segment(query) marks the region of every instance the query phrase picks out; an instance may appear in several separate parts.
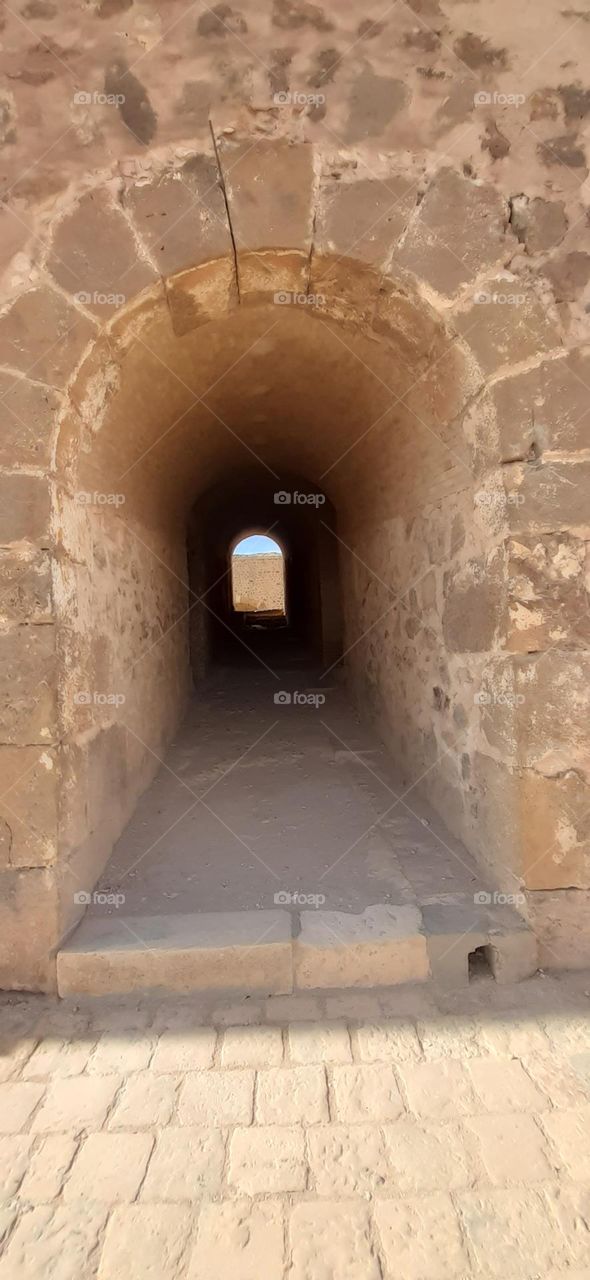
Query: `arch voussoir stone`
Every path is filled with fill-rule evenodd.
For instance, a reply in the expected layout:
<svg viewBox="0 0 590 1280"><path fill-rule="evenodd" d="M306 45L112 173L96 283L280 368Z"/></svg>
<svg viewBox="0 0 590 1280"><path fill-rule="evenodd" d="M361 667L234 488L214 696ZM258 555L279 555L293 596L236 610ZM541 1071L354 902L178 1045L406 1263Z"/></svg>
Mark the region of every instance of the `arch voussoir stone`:
<svg viewBox="0 0 590 1280"><path fill-rule="evenodd" d="M279 293L307 293L309 281L309 261L312 248L316 185L313 148L308 144L293 145L283 140L271 141L265 139L238 143L222 140L219 147L220 166L235 254L239 294L242 304L271 300ZM273 270L269 269L265 260L266 250L274 251Z"/></svg>
<svg viewBox="0 0 590 1280"><path fill-rule="evenodd" d="M216 318L237 302L237 286L232 239L216 155L212 143L210 149L187 157L175 158L151 174L127 182L122 199L140 237L163 279L174 332L180 336Z"/></svg>
<svg viewBox="0 0 590 1280"><path fill-rule="evenodd" d="M54 228L52 243L45 267L61 288L102 321L155 280L157 272L142 252L141 244L134 237L122 210L117 206L108 190L99 188L84 194L78 203L62 217Z"/></svg>
<svg viewBox="0 0 590 1280"><path fill-rule="evenodd" d="M494 187L464 178L451 168L441 168L432 179L400 247L394 252L392 265L410 271L420 279L425 287L447 300L455 299L481 272L506 263L517 249L517 242L508 224L508 207Z"/></svg>
<svg viewBox="0 0 590 1280"><path fill-rule="evenodd" d="M57 290L45 284L41 284L22 292L0 316L0 364L16 369L29 376L54 388L63 390L77 365L85 348L97 331L89 316L73 305Z"/></svg>

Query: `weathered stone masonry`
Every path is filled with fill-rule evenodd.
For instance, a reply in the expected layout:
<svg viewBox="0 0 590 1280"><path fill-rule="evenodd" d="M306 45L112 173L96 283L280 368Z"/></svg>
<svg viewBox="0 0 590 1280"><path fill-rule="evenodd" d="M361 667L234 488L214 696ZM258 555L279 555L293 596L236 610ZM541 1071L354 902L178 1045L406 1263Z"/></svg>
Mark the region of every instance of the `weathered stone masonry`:
<svg viewBox="0 0 590 1280"><path fill-rule="evenodd" d="M244 610L282 610L284 606L284 570L282 556L272 553L259 553L254 554L234 556L232 562L232 580L234 607Z"/></svg>
<svg viewBox="0 0 590 1280"><path fill-rule="evenodd" d="M179 6L35 6L3 32L9 85L4 104L4 306L0 316L2 632L2 874L0 980L3 986L53 987L55 948L81 915L75 892L95 882L178 720L189 683L185 533L194 499L244 461L240 435L280 474L296 470L327 493L337 512L344 616L348 679L402 765L507 893L524 888L543 964L589 963L588 634L588 358L585 310L589 264L584 126L590 103L579 76L590 24L547 4L560 52L547 53L548 34L512 29L512 6L414 2L360 33L358 14L279 0L267 13L224 7L182 17ZM273 93L303 91L326 97L322 104L276 106ZM123 96L120 106L101 102L100 93ZM501 101L522 91L525 104Z"/></svg>

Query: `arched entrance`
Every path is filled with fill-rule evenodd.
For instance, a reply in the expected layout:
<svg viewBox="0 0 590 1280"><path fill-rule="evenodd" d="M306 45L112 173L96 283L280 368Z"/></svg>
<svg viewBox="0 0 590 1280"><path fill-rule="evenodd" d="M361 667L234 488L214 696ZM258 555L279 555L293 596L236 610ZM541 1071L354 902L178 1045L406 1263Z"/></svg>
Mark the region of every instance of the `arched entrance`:
<svg viewBox="0 0 590 1280"><path fill-rule="evenodd" d="M247 624L261 628L276 622L283 623L287 616L284 555L280 547L268 534L250 534L240 538L231 551L230 557L231 575L232 606L234 613L245 615Z"/></svg>
<svg viewBox="0 0 590 1280"><path fill-rule="evenodd" d="M59 451L65 462L60 518L77 555L66 566L89 609L75 618L76 662L65 670L62 700L76 778L64 816L70 875L89 891L145 787L164 766L98 885L102 894L124 892L137 935L180 903L192 912L284 907L264 882L252 893L259 867L280 895L320 893L310 864L287 880L287 868L275 869L272 855L284 827L298 833L298 798L291 812L287 777L268 763L271 792L283 794L283 825L272 824L264 778L259 779L260 805L250 808L234 764L270 731L270 696L315 708L321 681L331 689L335 709L322 721L338 760L353 752L354 727L337 704L334 682L339 657L358 706L379 726L402 770L401 790L425 778L443 813L461 789L456 724L445 738L445 699L461 703L467 727L474 724L481 657L451 661L445 637L442 576L455 573L467 552L494 560L474 511L475 484L462 413L474 384L465 351L425 305L406 291L387 299L404 316L401 337L390 317L382 334L343 324L312 301L257 300L179 336L167 305L152 303L132 326L99 426L90 422L87 393L80 396L80 415L90 429L80 448L79 419L65 423ZM288 544L292 629L300 649L287 653L299 677L290 684L261 636L240 634L232 619L227 544L255 518ZM341 870L332 905L358 913L382 898L411 913L410 942L419 952L416 971L401 969L405 977L423 978L428 964L413 891L402 878L350 892L343 853L369 830L366 866L387 858L385 847L373 848L375 818L370 810L338 829L322 809L316 816L324 846L304 834L321 871L334 864ZM197 692L221 654L221 662L261 668L263 680L249 700L253 674L224 701L227 679L215 695L227 732L246 704L248 732L236 735L229 756L217 736L218 715L193 703L178 755L167 748L183 717L193 677ZM279 758L318 759L312 772L321 780L326 743L317 740L317 722L287 721L276 720ZM223 781L214 799L228 805L211 820L212 796L196 806L194 826L170 791L170 770L199 794L203 778L217 777L216 759L231 776L231 795ZM464 889L463 880L435 874L429 892ZM111 929L101 897L90 909L98 930ZM348 792L341 782L327 812L346 813ZM85 789L88 835L80 841L79 805ZM209 886L190 860L198 849L209 869ZM148 806L154 793L166 821L157 824ZM215 747L202 759L198 726ZM67 957L62 963L62 990L69 987ZM439 866L451 836L447 832L438 849ZM81 959L76 949L73 964L80 984ZM91 702L78 702L81 679ZM454 813L457 834L463 835L464 819ZM264 822L271 822L272 841L265 841ZM138 898L129 877L145 885ZM281 267L266 256L266 272ZM226 269L211 263L210 278ZM220 893L215 868L223 867Z"/></svg>
<svg viewBox="0 0 590 1280"><path fill-rule="evenodd" d="M315 218L311 148L263 145L256 175L237 149L223 189L232 214L231 235L222 203L202 226L197 248L164 238L165 274L158 280L147 258L137 291L103 323L98 304L76 303L88 341L72 349L73 376L59 418L52 476L53 604L58 644L59 836L58 856L26 890L44 897L44 930L23 982L52 984L51 950L74 928L114 846L158 769L182 718L193 681L206 677L213 639L226 624L227 550L230 540L261 512L246 510L253 487L292 498L281 507L281 520L301 505L301 555L313 547L314 574L307 584L307 617L326 674L341 660L350 694L383 736L407 786L419 788L476 860L482 875L512 891L523 882L520 796L515 789L520 713L514 664L504 658L507 601L506 498L501 468L495 392L507 359L551 350L552 330L535 298L526 301L525 319L491 311L481 332L481 308L462 279L452 308L425 252L422 278L418 252L396 262L391 245L372 239L370 197L359 230L357 253L338 254L337 220ZM130 184L123 203L139 237L152 204L170 199L174 181L166 171L157 185ZM479 266L493 277L504 254L501 225L483 248ZM479 187L454 177L467 209L484 198ZM86 279L92 277L92 249L83 218L84 195L76 215L85 236ZM240 512L218 502L233 487ZM512 745L502 758L493 745L500 734ZM67 229L60 221L55 234L56 252ZM210 523L211 503L219 509L219 523Z"/></svg>

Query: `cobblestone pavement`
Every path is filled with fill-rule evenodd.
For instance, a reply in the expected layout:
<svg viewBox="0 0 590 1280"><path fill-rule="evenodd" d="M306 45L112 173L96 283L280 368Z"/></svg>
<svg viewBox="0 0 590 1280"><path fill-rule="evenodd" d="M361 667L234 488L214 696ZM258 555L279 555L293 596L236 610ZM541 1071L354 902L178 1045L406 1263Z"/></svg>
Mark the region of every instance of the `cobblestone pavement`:
<svg viewBox="0 0 590 1280"><path fill-rule="evenodd" d="M41 997L4 996L0 1009L0 1185L0 1280L147 1280L380 1280L465 1280L469 1277L587 1280L590 1276L590 974L557 978L542 976L508 989L483 979L451 999L418 988L221 1002L168 998L68 1005Z"/></svg>

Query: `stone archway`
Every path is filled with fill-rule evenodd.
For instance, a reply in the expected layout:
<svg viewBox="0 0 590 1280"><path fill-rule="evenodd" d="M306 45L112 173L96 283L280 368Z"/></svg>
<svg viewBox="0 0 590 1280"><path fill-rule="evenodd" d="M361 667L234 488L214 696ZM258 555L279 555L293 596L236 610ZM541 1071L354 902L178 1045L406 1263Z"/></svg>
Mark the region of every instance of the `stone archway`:
<svg viewBox="0 0 590 1280"><path fill-rule="evenodd" d="M156 160L153 180L100 185L76 194L57 219L42 277L0 319L0 357L16 374L15 391L27 423L16 444L20 466L2 477L16 514L7 520L8 574L25 571L27 586L15 596L20 615L3 638L11 658L5 729L6 821L18 823L7 866L4 985L52 987L56 946L81 915L76 895L93 885L178 721L188 682L186 524L193 501L248 453L278 477L298 469L329 494L337 514L350 679L412 781L426 773L428 794L443 817L508 893L525 883L541 936L552 907L547 892L585 885L586 866L575 829L584 725L560 729L559 701L579 684L584 656L568 650L567 575L553 530L582 526L581 486L566 483L581 474L568 421L535 444L533 466L521 396L539 391L556 404L564 383L572 390L571 358L563 354L557 317L532 287L505 275L511 248L505 208L495 192L443 169L417 203L414 185L398 172L387 176L392 204L384 217L382 183L336 179L309 146L228 144L216 155ZM539 603L533 618L520 604L524 578ZM558 607L558 638L541 602L552 593ZM148 715L145 687L159 692ZM34 790L33 820L22 817ZM47 350L48 325L59 337ZM543 832L530 818L543 813Z"/></svg>

